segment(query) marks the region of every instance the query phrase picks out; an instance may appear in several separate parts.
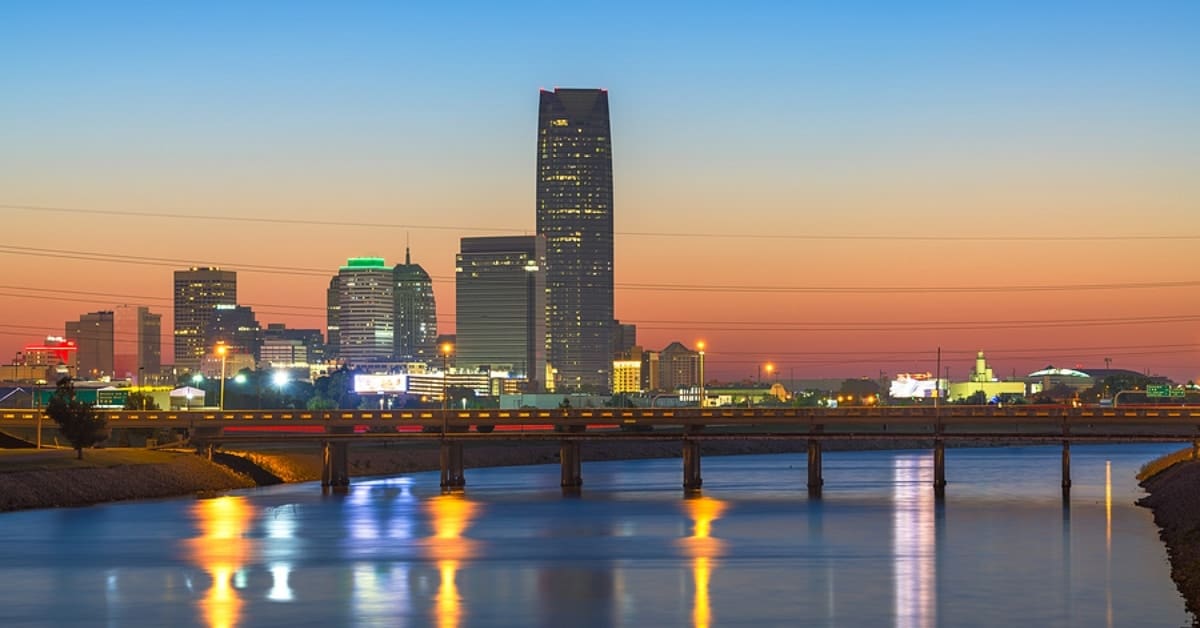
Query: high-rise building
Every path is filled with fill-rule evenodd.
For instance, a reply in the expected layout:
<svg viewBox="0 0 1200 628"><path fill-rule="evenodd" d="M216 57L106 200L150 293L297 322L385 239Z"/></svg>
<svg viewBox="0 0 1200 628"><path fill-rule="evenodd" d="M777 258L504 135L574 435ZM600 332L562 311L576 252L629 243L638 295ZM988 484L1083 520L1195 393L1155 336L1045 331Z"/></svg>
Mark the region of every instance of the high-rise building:
<svg viewBox="0 0 1200 628"><path fill-rule="evenodd" d="M113 358L114 378L127 379L143 386L146 382L138 378L145 376L152 380L161 374L161 347L162 315L151 312L148 307L123 305L115 308L113 312L113 336L114 354Z"/></svg>
<svg viewBox="0 0 1200 628"><path fill-rule="evenodd" d="M223 271L218 268L193 268L186 270L177 270L174 274L174 356L176 368L195 371L199 368L201 360L210 349L210 344L205 336L212 315L218 305L234 306L237 302L236 273L232 271Z"/></svg>
<svg viewBox="0 0 1200 628"><path fill-rule="evenodd" d="M510 371L514 376L527 378L531 392L541 391L545 369L545 241L541 236L469 237L461 239L461 250L456 259L456 368L471 371L487 368L496 371Z"/></svg>
<svg viewBox="0 0 1200 628"><path fill-rule="evenodd" d="M256 361L260 358L262 339L262 330L251 307L239 305L219 305L214 310L206 328L206 342L211 346L222 343L228 346L234 353L249 355Z"/></svg>
<svg viewBox="0 0 1200 628"><path fill-rule="evenodd" d="M351 258L340 269L337 277L339 358L352 365L378 363L392 361L394 348L395 302L394 297L394 274L392 268L387 267L383 258Z"/></svg>
<svg viewBox="0 0 1200 628"><path fill-rule="evenodd" d="M612 330L612 353L615 358L626 358L630 355L637 343L636 324L622 324L620 321L614 320Z"/></svg>
<svg viewBox="0 0 1200 628"><path fill-rule="evenodd" d="M161 371L161 315L152 313L147 307L123 305L109 311L99 311L81 315L78 321L68 321L65 325L65 336L77 345L80 377L96 379L106 377L133 381L141 385L146 383L137 379L142 376L157 377Z"/></svg>
<svg viewBox="0 0 1200 628"><path fill-rule="evenodd" d="M114 369L113 359L114 355L114 313L110 311L98 311L81 315L78 321L67 321L65 325L65 337L77 345L78 367L78 376L83 379L99 379L103 377L112 377Z"/></svg>
<svg viewBox="0 0 1200 628"><path fill-rule="evenodd" d="M423 362L429 364L438 362L436 304L430 277L421 265L411 263L410 250L406 247L404 263L396 265L393 270L395 284L394 293L396 322L394 355L396 360L407 362Z"/></svg>
<svg viewBox="0 0 1200 628"><path fill-rule="evenodd" d="M548 359L557 371L558 385L569 389L608 390L612 363L613 283L613 184L608 91L599 89L557 89L540 92L538 135L537 210L537 233L546 238L546 262Z"/></svg>
<svg viewBox="0 0 1200 628"><path fill-rule="evenodd" d="M340 303L339 274L331 278L326 294L327 315L326 320L326 358L333 361L339 357L340 341L339 321L340 311Z"/></svg>

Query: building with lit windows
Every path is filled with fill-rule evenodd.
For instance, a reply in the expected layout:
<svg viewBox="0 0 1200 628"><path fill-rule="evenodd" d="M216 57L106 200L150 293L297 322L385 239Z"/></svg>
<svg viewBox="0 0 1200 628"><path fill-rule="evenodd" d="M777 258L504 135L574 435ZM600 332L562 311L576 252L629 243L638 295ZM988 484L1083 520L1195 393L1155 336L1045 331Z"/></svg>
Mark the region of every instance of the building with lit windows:
<svg viewBox="0 0 1200 628"><path fill-rule="evenodd" d="M392 360L394 348L395 306L394 295L394 274L392 268L387 267L383 258L351 258L340 268L337 278L339 359L350 365L385 363Z"/></svg>
<svg viewBox="0 0 1200 628"><path fill-rule="evenodd" d="M545 372L546 329L545 320L545 241L541 236L468 237L461 240L461 250L456 259L456 326L455 365L461 372L492 371L507 371L517 378L528 380L529 392L538 392Z"/></svg>
<svg viewBox="0 0 1200 628"><path fill-rule="evenodd" d="M396 323L394 339L395 343L394 356L397 361L411 362L440 363L437 346L437 326L436 305L431 278L421 265L412 263L410 253L406 246L404 263L396 265L393 270L395 284L394 291Z"/></svg>
<svg viewBox="0 0 1200 628"><path fill-rule="evenodd" d="M229 346L237 353L251 356L255 360L259 360L262 341L262 329L253 311L249 306L233 305L219 305L214 310L207 325L205 337L210 347L222 343Z"/></svg>
<svg viewBox="0 0 1200 628"><path fill-rule="evenodd" d="M558 389L608 391L612 364L613 286L613 179L608 91L600 89L559 89L540 91L536 203L536 232L546 238L547 334L548 360L556 371Z"/></svg>
<svg viewBox="0 0 1200 628"><path fill-rule="evenodd" d="M636 360L613 360L613 383L612 390L613 394L630 393L637 393L642 391L642 362L640 358Z"/></svg>
<svg viewBox="0 0 1200 628"><path fill-rule="evenodd" d="M205 335L210 319L218 305L234 306L237 302L236 273L211 267L205 268L195 268L174 271L174 360L177 369L194 371L199 368L201 360L208 352L211 344Z"/></svg>

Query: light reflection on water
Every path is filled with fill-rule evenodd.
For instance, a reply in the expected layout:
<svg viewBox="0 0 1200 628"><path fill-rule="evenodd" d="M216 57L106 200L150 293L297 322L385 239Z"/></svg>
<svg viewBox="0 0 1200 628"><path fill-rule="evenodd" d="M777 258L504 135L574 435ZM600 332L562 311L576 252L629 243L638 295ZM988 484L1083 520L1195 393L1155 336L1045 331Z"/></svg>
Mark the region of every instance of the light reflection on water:
<svg viewBox="0 0 1200 628"><path fill-rule="evenodd" d="M557 466L469 470L470 489L464 494L440 495L437 473L357 482L345 496L323 497L314 485L283 486L203 500L174 500L0 515L0 533L23 542L5 546L0 568L0 625L161 625L184 626L313 625L448 626L533 625L715 626L729 624L953 626L962 625L1181 625L1187 621L1148 512L1131 505L1138 492L1131 479L1138 466L1171 446L1074 448L1075 484L1069 509L1060 500L1057 448L949 451L947 500L934 501L929 452L827 452L824 499L810 501L803 490L804 456L750 456L706 459L704 496L683 498L678 460L584 464L585 490L580 498L561 498ZM61 604L56 591L72 590L72 604Z"/></svg>

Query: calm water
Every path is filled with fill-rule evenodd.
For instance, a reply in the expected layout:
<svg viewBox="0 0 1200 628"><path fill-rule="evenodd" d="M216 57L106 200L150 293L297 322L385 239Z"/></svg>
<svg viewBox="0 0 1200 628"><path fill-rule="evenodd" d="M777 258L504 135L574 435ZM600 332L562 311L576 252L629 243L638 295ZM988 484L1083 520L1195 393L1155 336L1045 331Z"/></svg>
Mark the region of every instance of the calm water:
<svg viewBox="0 0 1200 628"><path fill-rule="evenodd" d="M805 459L795 455L705 458L703 498L682 499L680 460L584 463L585 492L578 499L560 496L558 466L469 470L466 495L440 496L436 472L357 483L347 496L323 496L313 484L244 491L213 499L182 499L0 515L0 626L29 625L548 626L827 625L864 626L1180 626L1189 623L1149 512L1132 504L1141 493L1131 477L1142 463L1175 446L1073 447L1074 490L1069 510L1063 508L1059 488L1059 450L1055 447L947 451L948 499L936 505L931 488L932 458L928 452L826 452L824 499L810 502L803 491Z"/></svg>

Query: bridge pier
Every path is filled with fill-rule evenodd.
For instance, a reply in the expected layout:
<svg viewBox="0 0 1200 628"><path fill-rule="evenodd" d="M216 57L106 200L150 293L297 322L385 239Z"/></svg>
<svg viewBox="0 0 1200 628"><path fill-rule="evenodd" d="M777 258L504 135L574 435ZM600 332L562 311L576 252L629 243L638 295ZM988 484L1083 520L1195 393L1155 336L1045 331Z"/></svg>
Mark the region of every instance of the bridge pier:
<svg viewBox="0 0 1200 628"><path fill-rule="evenodd" d="M205 457L211 462L215 448L214 440L219 439L223 434L223 427L219 425L209 426L206 425L195 427L192 431L188 440L196 447L197 453Z"/></svg>
<svg viewBox="0 0 1200 628"><path fill-rule="evenodd" d="M1070 442L1067 440L1062 440L1062 496L1065 501L1070 499L1070 490L1072 485L1070 467Z"/></svg>
<svg viewBox="0 0 1200 628"><path fill-rule="evenodd" d="M349 486L349 443L344 441L322 441L322 488L344 489Z"/></svg>
<svg viewBox="0 0 1200 628"><path fill-rule="evenodd" d="M565 492L577 492L583 484L581 473L581 444L577 441L562 440L560 444L561 486Z"/></svg>
<svg viewBox="0 0 1200 628"><path fill-rule="evenodd" d="M821 441L816 439L809 439L808 444L807 473L807 486L810 497L820 497L823 488L822 465L822 457L823 453Z"/></svg>
<svg viewBox="0 0 1200 628"><path fill-rule="evenodd" d="M943 439L937 438L934 445L934 475L933 486L936 498L943 498L945 494L946 479L945 478L945 444Z"/></svg>
<svg viewBox="0 0 1200 628"><path fill-rule="evenodd" d="M686 492L697 492L701 490L702 483L701 472L701 457L700 453L699 442L692 440L684 440L682 453L683 455L683 487Z"/></svg>
<svg viewBox="0 0 1200 628"><path fill-rule="evenodd" d="M457 441L447 440L442 440L440 454L441 479L440 484L443 491L456 491L465 488L465 480L463 456L463 444Z"/></svg>

